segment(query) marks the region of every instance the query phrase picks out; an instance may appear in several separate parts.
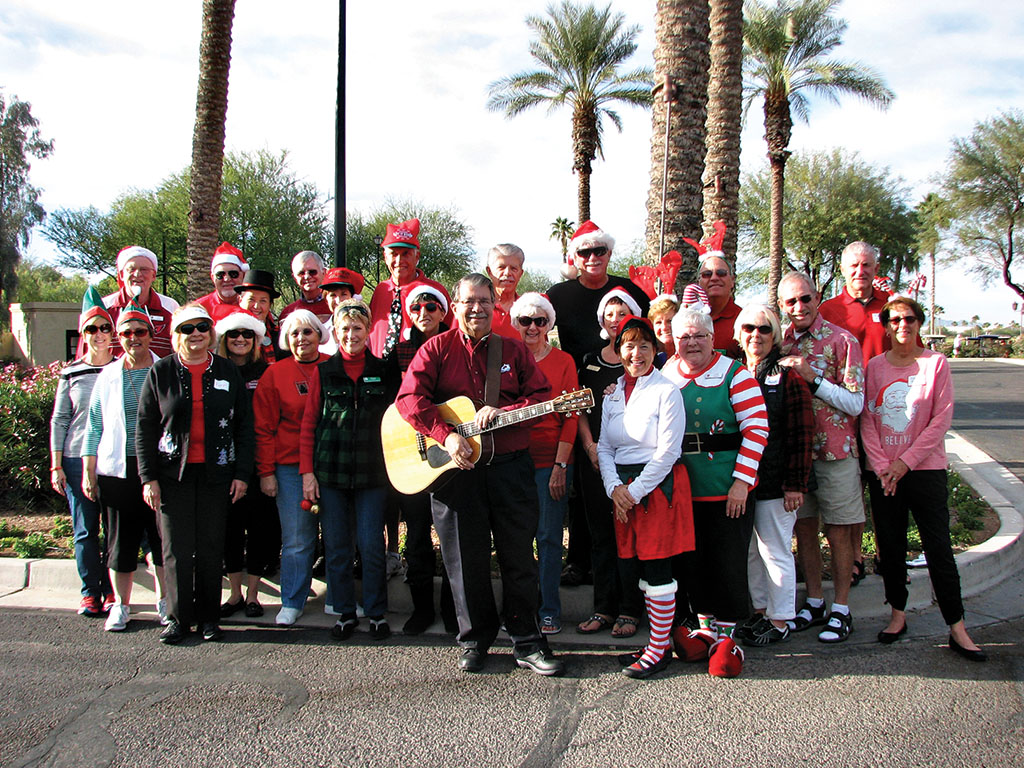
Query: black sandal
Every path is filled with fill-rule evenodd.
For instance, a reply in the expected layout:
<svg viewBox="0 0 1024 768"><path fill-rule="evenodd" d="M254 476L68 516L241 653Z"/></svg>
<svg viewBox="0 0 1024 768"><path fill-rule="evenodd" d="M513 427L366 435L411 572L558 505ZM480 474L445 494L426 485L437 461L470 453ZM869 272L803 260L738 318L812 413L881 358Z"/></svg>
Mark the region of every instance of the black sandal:
<svg viewBox="0 0 1024 768"><path fill-rule="evenodd" d="M851 586L856 586L866 577L866 573L863 560L858 561L854 561L854 571L852 578Z"/></svg>
<svg viewBox="0 0 1024 768"><path fill-rule="evenodd" d="M576 631L581 634L594 634L609 628L612 624L612 620L601 615L595 613L588 619L577 626ZM584 625L591 624L589 623L596 622L600 625L594 629L584 629Z"/></svg>

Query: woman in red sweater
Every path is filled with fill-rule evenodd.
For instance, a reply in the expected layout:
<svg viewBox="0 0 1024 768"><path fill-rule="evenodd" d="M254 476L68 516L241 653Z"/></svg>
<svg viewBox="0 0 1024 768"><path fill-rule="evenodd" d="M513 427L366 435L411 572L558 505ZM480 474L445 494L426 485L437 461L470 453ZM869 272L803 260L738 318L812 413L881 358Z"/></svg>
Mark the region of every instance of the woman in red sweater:
<svg viewBox="0 0 1024 768"><path fill-rule="evenodd" d="M531 428L530 453L535 466L535 479L539 501L540 515L536 537L541 597L539 614L542 634L555 634L561 631L559 586L561 569L563 526L567 510L567 477L571 475L570 463L577 432L578 414L553 413L533 422ZM553 347L548 341L548 332L555 322L555 311L550 301L542 294L531 292L523 295L512 306L510 316L524 343L550 384L553 393L572 392L579 387L573 358L567 353Z"/></svg>
<svg viewBox="0 0 1024 768"><path fill-rule="evenodd" d="M312 511L302 509L302 485L299 473L299 436L312 378L317 375L317 364L329 358L317 350L326 338L324 326L312 312L298 308L281 323L280 346L290 352L290 356L273 364L261 378L254 397L256 445L256 466L262 492L276 499L281 526L282 548L280 584L282 607L276 618L277 625L290 626L301 616L311 585L318 521Z"/></svg>

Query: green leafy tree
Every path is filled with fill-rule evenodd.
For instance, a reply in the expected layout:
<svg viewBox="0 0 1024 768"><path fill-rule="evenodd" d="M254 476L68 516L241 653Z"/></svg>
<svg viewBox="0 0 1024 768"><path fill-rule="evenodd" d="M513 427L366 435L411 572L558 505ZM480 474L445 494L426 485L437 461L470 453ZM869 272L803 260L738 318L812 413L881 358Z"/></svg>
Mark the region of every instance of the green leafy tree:
<svg viewBox="0 0 1024 768"><path fill-rule="evenodd" d="M786 267L804 270L813 277L828 295L830 288L840 289L839 257L846 245L855 240L864 240L877 246L881 252L880 274L898 274L917 265L915 219L907 204L909 194L901 178L892 176L886 168L877 169L853 154L837 149L829 153L795 154L789 162L783 204L783 215L787 223L787 252ZM743 286L750 285L751 279L763 282L766 272L763 265L769 259L772 234L769 221L773 190L771 168L745 176L741 189L741 235L760 265L760 269L740 271Z"/></svg>
<svg viewBox="0 0 1024 768"><path fill-rule="evenodd" d="M953 226L961 251L971 257L976 270L989 278L1000 275L1004 284L1024 300L1024 282L1012 275L1019 241L1018 225L1024 220L1024 113L1013 109L976 124L970 137L954 139L944 184L949 199Z"/></svg>
<svg viewBox="0 0 1024 768"><path fill-rule="evenodd" d="M599 11L593 4L580 5L565 0L559 5L548 5L546 17L529 15L525 22L535 36L529 45L529 54L540 68L499 79L489 85L488 110L504 112L509 119L536 105L547 104L551 110L566 104L572 109L573 171L578 174L578 221L590 220L590 179L593 161L602 151L601 138L605 116L622 132L621 117L608 106L617 102L644 107L650 106L652 76L650 68L638 68L622 74L618 69L635 53L640 26L624 27L625 17L622 13L613 14L610 5Z"/></svg>
<svg viewBox="0 0 1024 768"><path fill-rule="evenodd" d="M520 295L530 292L546 293L549 288L556 282L546 273L535 270L525 269L518 285L517 290Z"/></svg>
<svg viewBox="0 0 1024 768"><path fill-rule="evenodd" d="M50 265L37 263L30 259L24 259L17 265L17 300L22 303L31 302L72 302L79 303L89 285L89 281L84 276L78 275L67 277Z"/></svg>
<svg viewBox="0 0 1024 768"><path fill-rule="evenodd" d="M367 279L367 296L380 280L388 279L389 274L381 259L382 251L378 242L383 238L387 224L417 218L421 221L420 238L420 260L418 266L426 275L449 288L459 279L472 270L475 251L472 228L461 220L458 210L453 207L432 207L420 201L391 199L367 213L349 212L346 224L346 256L349 267L358 271Z"/></svg>
<svg viewBox="0 0 1024 768"><path fill-rule="evenodd" d="M919 253L928 254L930 259L931 273L928 290L931 305L929 315L930 331L933 335L937 326L937 317L942 308L936 305L936 282L938 253L942 245L943 233L951 225L948 200L935 193L930 193L915 207L916 223L916 247Z"/></svg>
<svg viewBox="0 0 1024 768"><path fill-rule="evenodd" d="M809 121L809 92L838 104L839 94L850 94L884 108L891 104L894 94L874 71L859 62L846 62L828 57L841 43L848 24L833 14L840 0L748 0L745 4L744 51L744 68L747 108L756 99L763 98L765 135L771 172L769 275L769 300L775 302L783 261L783 189L794 115L805 123Z"/></svg>
<svg viewBox="0 0 1024 768"><path fill-rule="evenodd" d="M53 152L53 141L42 139L38 121L31 113L31 105L14 96L8 99L0 89L0 287L2 294L0 305L0 320L5 324L9 320L7 307L14 297L17 280L16 268L21 256L21 249L27 245L33 228L45 219L45 210L38 200L40 191L30 184L31 158L44 159Z"/></svg>
<svg viewBox="0 0 1024 768"><path fill-rule="evenodd" d="M575 224L564 217L558 217L551 223L552 229L549 239L555 239L559 240L562 251L563 263L567 262L567 250L568 242L574 232Z"/></svg>

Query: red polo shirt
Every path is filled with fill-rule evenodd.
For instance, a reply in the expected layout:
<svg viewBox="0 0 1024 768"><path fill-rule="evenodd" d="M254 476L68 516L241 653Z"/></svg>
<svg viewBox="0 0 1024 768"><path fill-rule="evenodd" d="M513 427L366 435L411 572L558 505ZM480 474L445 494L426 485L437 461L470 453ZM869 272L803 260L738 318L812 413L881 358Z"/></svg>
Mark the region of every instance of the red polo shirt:
<svg viewBox="0 0 1024 768"><path fill-rule="evenodd" d="M734 337L735 329L735 321L742 308L731 299L719 314L712 313L714 332L713 347L727 357L739 359L740 355L740 347Z"/></svg>
<svg viewBox="0 0 1024 768"><path fill-rule="evenodd" d="M225 301L215 289L214 291L197 299L195 303L202 305L207 311L215 323L239 309L237 294L235 296L235 301L231 303Z"/></svg>
<svg viewBox="0 0 1024 768"><path fill-rule="evenodd" d="M861 345L864 362L891 348L891 342L879 317L881 310L890 298L890 294L875 288L870 298L865 302L855 299L845 286L841 294L822 303L818 309L824 319L850 332Z"/></svg>

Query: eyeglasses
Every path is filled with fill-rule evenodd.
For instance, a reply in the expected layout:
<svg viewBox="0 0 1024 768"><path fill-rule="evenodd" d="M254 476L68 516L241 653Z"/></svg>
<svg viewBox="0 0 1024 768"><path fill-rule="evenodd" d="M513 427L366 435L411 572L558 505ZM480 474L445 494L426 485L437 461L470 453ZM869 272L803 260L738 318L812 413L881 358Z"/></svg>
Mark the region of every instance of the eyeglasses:
<svg viewBox="0 0 1024 768"><path fill-rule="evenodd" d="M711 334L707 333L699 333L701 334L685 335L676 338L684 344L688 343L692 341L702 341L705 339L710 338Z"/></svg>
<svg viewBox="0 0 1024 768"><path fill-rule="evenodd" d="M714 270L704 270L700 272L700 279L710 279L713 275L722 278L729 276L729 270L723 268L719 268Z"/></svg>
<svg viewBox="0 0 1024 768"><path fill-rule="evenodd" d="M584 259L592 256L598 258L603 257L608 251L607 247L602 246L591 248L577 250L577 256Z"/></svg>
<svg viewBox="0 0 1024 768"><path fill-rule="evenodd" d="M110 334L112 330L112 326L107 323L97 326L92 326L94 325L86 326L83 330L86 335L92 335L98 333Z"/></svg>
<svg viewBox="0 0 1024 768"><path fill-rule="evenodd" d="M316 276L320 273L318 269L307 269L305 270L300 270L295 274L300 277L307 275L312 276Z"/></svg>
<svg viewBox="0 0 1024 768"><path fill-rule="evenodd" d="M184 335L190 335L194 332L207 333L212 327L210 322L206 321L201 321L197 323L186 323L179 326L175 331Z"/></svg>
<svg viewBox="0 0 1024 768"><path fill-rule="evenodd" d="M772 332L772 327L769 325L765 325L741 324L741 330L746 333L752 333L756 330L760 332L763 335L770 335Z"/></svg>
<svg viewBox="0 0 1024 768"><path fill-rule="evenodd" d="M415 303L410 305L409 309L411 314L417 314L421 309L425 309L426 311L431 313L436 311L441 307L437 302L427 302L425 303Z"/></svg>
<svg viewBox="0 0 1024 768"><path fill-rule="evenodd" d="M256 335L254 331L250 329L232 329L225 331L225 337L231 339L236 339L240 337L247 340L254 339Z"/></svg>
<svg viewBox="0 0 1024 768"><path fill-rule="evenodd" d="M225 271L220 271L215 273L214 277L218 280L224 280L226 277L232 279L236 279L240 276L240 272L237 270L229 270Z"/></svg>
<svg viewBox="0 0 1024 768"><path fill-rule="evenodd" d="M313 335L315 331L311 327L305 327L294 329L289 333L289 337L294 338L304 337Z"/></svg>
<svg viewBox="0 0 1024 768"><path fill-rule="evenodd" d="M493 300L489 298L482 299L478 298L472 299L461 299L456 302L467 306L478 305L482 307L488 307L493 304Z"/></svg>
<svg viewBox="0 0 1024 768"><path fill-rule="evenodd" d="M535 324L538 329L546 327L548 323L548 319L546 316L536 317L524 317L526 316L517 318L517 322L524 328L528 328L531 324Z"/></svg>
<svg viewBox="0 0 1024 768"><path fill-rule="evenodd" d="M899 326L903 321L908 325L912 325L918 322L918 318L914 315L904 315L902 316L890 316L888 321L891 326L895 328Z"/></svg>
<svg viewBox="0 0 1024 768"><path fill-rule="evenodd" d="M123 338L128 339L133 337L138 338L144 338L148 336L150 332L149 327L142 327L144 328L127 329L119 331L118 335Z"/></svg>
<svg viewBox="0 0 1024 768"><path fill-rule="evenodd" d="M787 298L783 300L783 304L787 307L794 307L798 302L806 305L812 303L814 297L810 294L805 294L798 297Z"/></svg>

